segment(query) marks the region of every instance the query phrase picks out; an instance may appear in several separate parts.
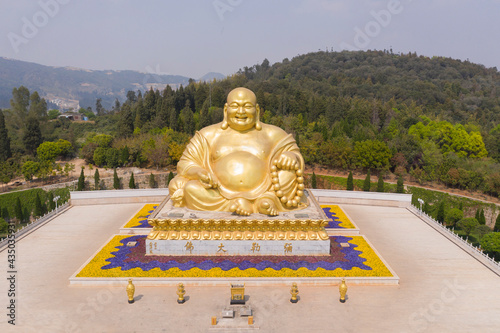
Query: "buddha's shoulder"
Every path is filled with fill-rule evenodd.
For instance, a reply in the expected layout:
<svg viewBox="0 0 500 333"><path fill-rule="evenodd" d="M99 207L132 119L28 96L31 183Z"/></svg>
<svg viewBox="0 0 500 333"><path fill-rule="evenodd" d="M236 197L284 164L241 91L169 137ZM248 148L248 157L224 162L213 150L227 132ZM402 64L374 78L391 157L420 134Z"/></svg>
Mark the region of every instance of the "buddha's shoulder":
<svg viewBox="0 0 500 333"><path fill-rule="evenodd" d="M207 140L211 141L211 139L215 137L218 133L222 131L221 127L221 123L217 123L217 124L210 125L200 129L198 133L207 139Z"/></svg>
<svg viewBox="0 0 500 333"><path fill-rule="evenodd" d="M280 140L289 135L284 130L279 127L273 125L267 124L262 124L262 131L267 134L267 136L274 140Z"/></svg>

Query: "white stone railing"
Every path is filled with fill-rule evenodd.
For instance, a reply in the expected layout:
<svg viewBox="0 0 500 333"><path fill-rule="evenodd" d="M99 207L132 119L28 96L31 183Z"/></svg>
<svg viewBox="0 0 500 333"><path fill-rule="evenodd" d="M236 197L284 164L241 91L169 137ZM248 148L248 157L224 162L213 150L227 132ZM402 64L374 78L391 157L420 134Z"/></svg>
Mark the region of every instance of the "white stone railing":
<svg viewBox="0 0 500 333"><path fill-rule="evenodd" d="M50 220L58 214L59 214L66 210L70 205L69 201L68 201L50 212L28 224L17 230L14 234L16 241L34 229L44 224ZM7 237L0 242L0 251L3 251L6 247L8 243L8 239Z"/></svg>
<svg viewBox="0 0 500 333"><path fill-rule="evenodd" d="M498 275L500 275L500 262L495 261L494 259L485 254L481 248L473 246L472 244L455 233L454 230L455 229L451 230L418 208L412 205L406 209L409 210L419 217L425 222L440 232L478 260L491 269Z"/></svg>

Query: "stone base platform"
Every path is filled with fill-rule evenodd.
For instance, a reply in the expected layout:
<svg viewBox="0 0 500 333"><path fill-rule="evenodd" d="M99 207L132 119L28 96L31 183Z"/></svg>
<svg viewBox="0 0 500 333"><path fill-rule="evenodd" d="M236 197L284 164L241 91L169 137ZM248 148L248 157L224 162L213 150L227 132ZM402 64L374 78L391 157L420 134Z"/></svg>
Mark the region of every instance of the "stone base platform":
<svg viewBox="0 0 500 333"><path fill-rule="evenodd" d="M147 238L146 249L150 255L252 255L258 254L267 255L329 255L330 243L325 227L328 223L326 215L310 192L304 191L309 204L307 208L282 212L275 216L269 216L261 214L252 214L248 216L240 216L230 212L210 211L196 211L181 207L174 207L171 199L167 197L147 221L153 227Z"/></svg>
<svg viewBox="0 0 500 333"><path fill-rule="evenodd" d="M322 255L328 255L330 250L330 240L277 240L267 241L245 240L180 240L152 240L146 239L146 246L147 254L154 255L218 255L222 256L227 255Z"/></svg>

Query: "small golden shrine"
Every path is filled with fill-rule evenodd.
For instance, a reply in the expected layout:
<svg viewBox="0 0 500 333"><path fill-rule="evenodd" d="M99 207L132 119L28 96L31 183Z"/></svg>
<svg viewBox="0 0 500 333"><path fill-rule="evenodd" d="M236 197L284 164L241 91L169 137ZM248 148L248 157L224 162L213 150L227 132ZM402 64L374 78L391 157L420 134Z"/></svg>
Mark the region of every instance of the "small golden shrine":
<svg viewBox="0 0 500 333"><path fill-rule="evenodd" d="M245 304L245 284L231 284L231 299L230 304Z"/></svg>

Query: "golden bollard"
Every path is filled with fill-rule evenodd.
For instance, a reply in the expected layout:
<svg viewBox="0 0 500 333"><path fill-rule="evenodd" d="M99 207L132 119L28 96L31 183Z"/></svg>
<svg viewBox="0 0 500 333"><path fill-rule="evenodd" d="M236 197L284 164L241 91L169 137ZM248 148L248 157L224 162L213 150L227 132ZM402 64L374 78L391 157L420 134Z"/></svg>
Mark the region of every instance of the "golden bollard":
<svg viewBox="0 0 500 333"><path fill-rule="evenodd" d="M133 283L132 284L132 279L129 279L128 282L128 286L127 284L126 290L128 297L128 303L130 304L134 303L134 299L135 287Z"/></svg>
<svg viewBox="0 0 500 333"><path fill-rule="evenodd" d="M253 320L253 316L248 316L248 325L253 325L254 324Z"/></svg>
<svg viewBox="0 0 500 333"><path fill-rule="evenodd" d="M292 296L290 300L291 303L297 303L298 301L298 300L297 296L299 292L298 289L296 282L292 283L292 287L290 291L290 292Z"/></svg>
<svg viewBox="0 0 500 333"><path fill-rule="evenodd" d="M186 293L184 287L185 286L181 283L179 283L178 286L176 294L178 295L177 303L182 304L185 302L184 294Z"/></svg>
<svg viewBox="0 0 500 333"><path fill-rule="evenodd" d="M217 324L217 318L216 316L212 316L211 319L211 325L213 326Z"/></svg>
<svg viewBox="0 0 500 333"><path fill-rule="evenodd" d="M340 297L340 301L341 303L345 303L346 300L347 286L345 282L345 278L343 278L339 286Z"/></svg>

